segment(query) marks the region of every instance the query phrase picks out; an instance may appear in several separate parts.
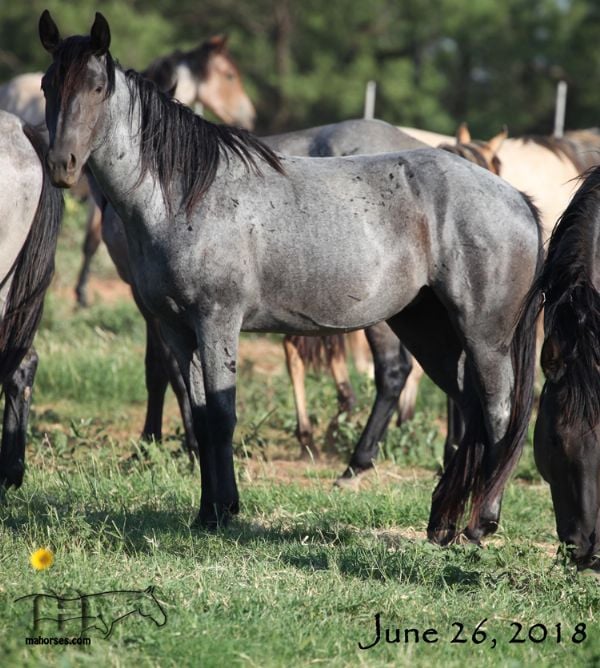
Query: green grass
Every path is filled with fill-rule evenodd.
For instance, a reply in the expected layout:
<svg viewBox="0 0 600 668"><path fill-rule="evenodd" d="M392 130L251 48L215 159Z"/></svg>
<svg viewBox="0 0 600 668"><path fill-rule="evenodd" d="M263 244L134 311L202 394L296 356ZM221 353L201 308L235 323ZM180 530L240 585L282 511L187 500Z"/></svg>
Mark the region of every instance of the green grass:
<svg viewBox="0 0 600 668"><path fill-rule="evenodd" d="M61 265L36 343L41 359L35 391L26 480L21 489L10 492L0 510L0 650L3 666L149 666L436 665L459 666L474 660L481 666L600 665L599 590L597 580L579 575L555 556L557 549L550 495L534 468L530 439L517 474L506 493L501 530L482 550L469 545L442 549L429 545L423 538L443 443L439 428L444 409L443 397L429 382L423 385L414 422L390 430L382 447L385 456L357 493L331 486L366 420L373 390L372 382L353 373L352 378L360 403L355 414L340 421L336 446L339 455L317 465L296 461L295 422L291 388L283 372L265 374L253 362L240 363L238 402L239 423L235 438L236 466L242 501L241 514L228 528L212 535L190 528L200 500L199 476L180 453L181 432L173 396L167 400L166 444L148 446L145 457L137 439L144 413L143 324L131 302L101 303L79 312L64 296L68 281L76 275L82 209L71 203L58 260ZM153 584L168 617L161 628L136 614L122 621L107 641L94 631L90 647L27 647L24 638L31 634L31 605L13 600L32 592L89 593L115 589L142 590ZM308 376L309 404L318 442L322 442L335 407L335 390L328 376ZM362 652L357 644L372 641L375 613L380 613L384 626L438 630L438 643L381 644ZM549 636L545 642L510 643L514 621L525 627L546 624ZM29 555L40 546L52 547L56 561L50 569L36 573L29 564ZM63 633L43 624L42 635L76 635L80 626L68 621ZM571 639L578 623L586 623L587 639L577 644ZM483 619L486 641L476 645L472 634ZM467 643L450 643L458 628L462 623ZM115 275L100 260L100 274L111 280ZM554 639L560 622L563 642Z"/></svg>

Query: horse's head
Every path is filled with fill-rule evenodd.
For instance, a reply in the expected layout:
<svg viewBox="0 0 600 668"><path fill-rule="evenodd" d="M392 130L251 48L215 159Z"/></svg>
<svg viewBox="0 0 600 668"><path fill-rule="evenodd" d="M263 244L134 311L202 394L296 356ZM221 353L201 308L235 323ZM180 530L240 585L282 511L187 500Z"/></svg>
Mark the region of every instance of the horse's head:
<svg viewBox="0 0 600 668"><path fill-rule="evenodd" d="M138 610L139 614L144 617L149 617L156 625L160 627L165 625L167 621L167 614L155 595L155 586L149 586L143 593Z"/></svg>
<svg viewBox="0 0 600 668"><path fill-rule="evenodd" d="M53 56L53 61L42 79L42 86L46 100L46 122L49 131L50 145L48 163L54 184L63 187L70 187L78 181L82 169L92 150L100 144L104 136L107 111L107 101L114 89L114 63L109 53L110 31L107 20L98 12L89 36L77 36L62 40L58 28L46 9L40 17L39 32L42 45Z"/></svg>
<svg viewBox="0 0 600 668"><path fill-rule="evenodd" d="M454 146L447 144L443 144L438 147L456 154L487 169L496 175L500 175L501 167L501 163L497 154L508 134L506 127L499 133L487 141L472 140L468 127L466 123L461 123L456 132L456 142Z"/></svg>
<svg viewBox="0 0 600 668"><path fill-rule="evenodd" d="M205 106L226 123L250 130L254 128L256 114L255 109L244 88L239 70L227 49L227 36L214 36L197 48L183 55L182 62L183 69L179 68L177 87L175 91L175 97L186 104L191 105L197 102ZM194 98L192 91L196 94Z"/></svg>
<svg viewBox="0 0 600 668"><path fill-rule="evenodd" d="M562 336L552 332L547 337L542 348L541 363L546 379L540 402L534 437L534 451L536 464L541 474L551 487L557 530L560 541L568 546L570 556L580 569L591 567L600 570L600 500L600 422L594 418L592 422L583 410L582 394L594 392L598 389L585 383L585 377L579 379L581 362L589 362L578 359L580 352L571 350L561 342Z"/></svg>

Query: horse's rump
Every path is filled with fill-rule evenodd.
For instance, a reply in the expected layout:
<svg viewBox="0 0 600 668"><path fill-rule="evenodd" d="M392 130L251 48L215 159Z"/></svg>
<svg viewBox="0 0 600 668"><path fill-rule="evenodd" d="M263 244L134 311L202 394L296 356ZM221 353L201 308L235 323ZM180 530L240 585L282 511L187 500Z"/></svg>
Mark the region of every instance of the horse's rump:
<svg viewBox="0 0 600 668"><path fill-rule="evenodd" d="M54 270L54 258L63 209L63 200L61 192L51 184L45 160L46 146L43 138L32 127L25 125L22 129L35 150L43 169L42 191L28 237L19 254L12 270L13 276L6 302L4 315L0 324L0 378L2 382L13 373L32 344L38 326L41 319L45 293L50 283Z"/></svg>

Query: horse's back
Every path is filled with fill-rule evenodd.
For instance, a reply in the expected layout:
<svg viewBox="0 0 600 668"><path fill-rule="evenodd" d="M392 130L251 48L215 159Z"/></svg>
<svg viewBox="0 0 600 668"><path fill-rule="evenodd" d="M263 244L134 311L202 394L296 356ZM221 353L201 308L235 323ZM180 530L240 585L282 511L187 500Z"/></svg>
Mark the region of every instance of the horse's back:
<svg viewBox="0 0 600 668"><path fill-rule="evenodd" d="M264 142L276 151L287 154L308 157L330 157L381 153L428 147L428 146L386 122L375 119L352 119L349 120L290 133L263 138Z"/></svg>
<svg viewBox="0 0 600 668"><path fill-rule="evenodd" d="M437 147L441 144L455 144L455 137L438 133L405 126L397 126L397 129L416 140L430 147Z"/></svg>
<svg viewBox="0 0 600 668"><path fill-rule="evenodd" d="M556 222L568 204L578 185L576 179L580 171L568 157L560 152L555 152L541 144L521 139L507 139L497 153L501 163L501 176L513 186L531 196L540 209L544 240L549 237Z"/></svg>

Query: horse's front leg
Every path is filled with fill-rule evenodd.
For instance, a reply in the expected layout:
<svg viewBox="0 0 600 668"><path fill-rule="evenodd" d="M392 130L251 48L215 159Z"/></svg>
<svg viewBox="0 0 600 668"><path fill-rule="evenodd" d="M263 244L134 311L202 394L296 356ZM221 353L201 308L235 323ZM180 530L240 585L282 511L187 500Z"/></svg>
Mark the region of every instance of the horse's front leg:
<svg viewBox="0 0 600 668"><path fill-rule="evenodd" d="M0 490L6 489L12 486L18 488L22 483L25 467L25 453L27 426L33 383L38 364L38 357L36 352L32 347L12 375L4 383L5 402L3 423L2 442L0 450Z"/></svg>
<svg viewBox="0 0 600 668"><path fill-rule="evenodd" d="M197 353L203 384L201 389L199 380L193 376L190 396L200 451L200 459L202 478L202 495L197 524L207 528L216 528L227 523L231 516L239 512L239 497L235 477L233 461L233 436L236 423L236 372L238 343L242 318L220 310L202 319L197 329Z"/></svg>

